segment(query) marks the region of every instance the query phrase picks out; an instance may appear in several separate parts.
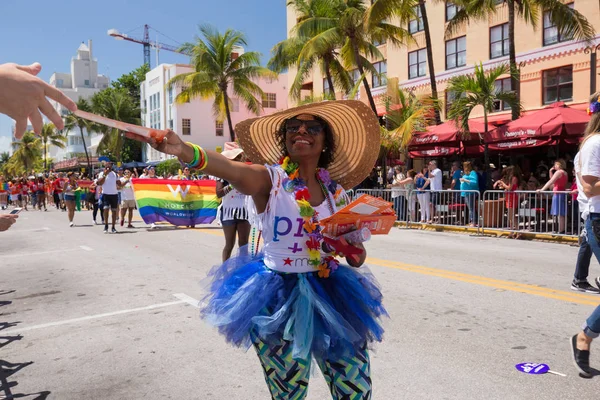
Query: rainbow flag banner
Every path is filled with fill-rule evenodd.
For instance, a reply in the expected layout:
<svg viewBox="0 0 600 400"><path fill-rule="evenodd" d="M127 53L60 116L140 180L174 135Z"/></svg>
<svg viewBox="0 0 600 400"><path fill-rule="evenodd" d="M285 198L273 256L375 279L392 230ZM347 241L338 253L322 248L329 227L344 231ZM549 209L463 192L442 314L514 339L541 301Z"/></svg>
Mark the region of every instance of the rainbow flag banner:
<svg viewBox="0 0 600 400"><path fill-rule="evenodd" d="M216 195L216 182L212 180L195 180L139 179L132 179L132 184L139 212L145 223L149 224L161 221L165 221L177 226L183 226L205 224L211 223L216 218L219 201Z"/></svg>

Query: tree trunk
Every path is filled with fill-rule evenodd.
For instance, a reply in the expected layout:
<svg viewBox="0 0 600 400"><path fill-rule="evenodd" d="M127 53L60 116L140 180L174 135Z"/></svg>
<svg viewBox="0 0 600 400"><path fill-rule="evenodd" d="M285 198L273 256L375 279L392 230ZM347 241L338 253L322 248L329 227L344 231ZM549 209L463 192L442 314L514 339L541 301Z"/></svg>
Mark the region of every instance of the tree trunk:
<svg viewBox="0 0 600 400"><path fill-rule="evenodd" d="M508 14L508 25L509 47L509 58L511 77L511 88L515 93L517 97L517 100L520 100L520 73L516 61L515 38L515 34L514 30L515 26L515 4L514 0L507 0ZM514 107L511 111L511 116L512 120L519 118L519 109Z"/></svg>
<svg viewBox="0 0 600 400"><path fill-rule="evenodd" d="M90 159L88 154L87 147L84 136L83 131L83 127L80 126L80 133L82 140L87 162L88 172L92 173L91 172L91 166Z"/></svg>
<svg viewBox="0 0 600 400"><path fill-rule="evenodd" d="M484 142L484 166L483 171L488 171L490 162L489 157L489 153L488 144ZM487 111L484 106L484 141L488 134L488 118ZM486 179L485 186L486 190L491 187L491 174L486 173Z"/></svg>
<svg viewBox="0 0 600 400"><path fill-rule="evenodd" d="M330 89L330 93L326 94L324 92L324 98L326 99L330 99L335 100L335 90L329 66L330 64L329 60L326 57L324 60L324 67L327 81Z"/></svg>
<svg viewBox="0 0 600 400"><path fill-rule="evenodd" d="M434 64L433 59L433 53L431 37L431 33L429 28L428 19L425 2L426 1L420 0L419 5L423 21L426 45L427 57L427 61L430 79L431 91L431 95L436 103L434 109L435 121L436 125L441 124L441 119L439 107L437 105L438 96L437 87Z"/></svg>
<svg viewBox="0 0 600 400"><path fill-rule="evenodd" d="M365 89L370 106L375 114L377 116L377 110L366 76L364 76L363 79L363 85ZM351 37L351 43L353 50L356 62L357 68L361 76L363 76L364 71L359 52L358 47L355 43Z"/></svg>
<svg viewBox="0 0 600 400"><path fill-rule="evenodd" d="M229 99L227 93L227 86L223 91L223 93L225 105L226 116L230 133L230 138L232 143L233 142L235 141L235 134L232 123L230 111L229 106Z"/></svg>

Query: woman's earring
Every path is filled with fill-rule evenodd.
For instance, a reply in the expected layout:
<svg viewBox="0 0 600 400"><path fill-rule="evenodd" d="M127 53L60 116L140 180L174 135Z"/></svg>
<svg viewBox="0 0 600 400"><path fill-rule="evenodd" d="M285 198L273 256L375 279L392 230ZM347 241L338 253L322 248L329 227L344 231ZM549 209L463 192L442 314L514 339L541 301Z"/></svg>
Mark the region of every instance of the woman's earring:
<svg viewBox="0 0 600 400"><path fill-rule="evenodd" d="M322 150L323 154L326 150L326 148L325 148Z"/></svg>

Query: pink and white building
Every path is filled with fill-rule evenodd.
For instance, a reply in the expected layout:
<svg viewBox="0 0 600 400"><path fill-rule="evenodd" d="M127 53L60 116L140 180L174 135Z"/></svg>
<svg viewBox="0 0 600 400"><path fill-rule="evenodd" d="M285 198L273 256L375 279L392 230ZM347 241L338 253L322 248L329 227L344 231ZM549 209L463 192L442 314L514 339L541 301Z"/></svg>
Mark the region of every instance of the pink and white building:
<svg viewBox="0 0 600 400"><path fill-rule="evenodd" d="M222 124L217 122L212 110L214 99L204 100L197 98L183 104L175 103L175 99L182 89L177 87L169 89L166 84L173 77L179 74L192 71L192 66L181 64L161 64L146 74L146 79L141 85L142 126L158 129L172 129L181 135L183 139L197 144L207 149L222 151L225 142L230 142L230 135L226 119ZM288 96L287 83L287 76L283 74L276 79L272 80L261 79L256 82L264 92L266 96L263 100L263 115L286 109ZM233 106L231 112L231 116L234 127L238 123L255 115L248 111L236 96L230 91ZM145 155L146 161L160 161L166 159L165 155L147 146Z"/></svg>

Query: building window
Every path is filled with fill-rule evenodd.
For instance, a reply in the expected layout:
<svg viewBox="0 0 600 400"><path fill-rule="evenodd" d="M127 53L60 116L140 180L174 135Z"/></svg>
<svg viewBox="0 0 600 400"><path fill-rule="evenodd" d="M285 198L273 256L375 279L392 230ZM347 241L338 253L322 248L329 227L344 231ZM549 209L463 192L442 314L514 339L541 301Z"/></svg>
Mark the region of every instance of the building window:
<svg viewBox="0 0 600 400"><path fill-rule="evenodd" d="M550 70L543 71L543 100L544 104L550 104L559 101L571 101L573 96L573 78L572 80L573 70L571 65Z"/></svg>
<svg viewBox="0 0 600 400"><path fill-rule="evenodd" d="M56 82L56 87L61 88L63 87L64 83L63 79L57 79Z"/></svg>
<svg viewBox="0 0 600 400"><path fill-rule="evenodd" d="M500 25L490 28L490 58L492 59L508 55L509 53L508 25L509 23L507 23Z"/></svg>
<svg viewBox="0 0 600 400"><path fill-rule="evenodd" d="M216 136L224 136L224 133L223 122L220 122L216 121L215 124Z"/></svg>
<svg viewBox="0 0 600 400"><path fill-rule="evenodd" d="M323 78L323 92L324 96L334 95L332 94L334 94L329 86L329 84L327 78Z"/></svg>
<svg viewBox="0 0 600 400"><path fill-rule="evenodd" d="M426 49L421 49L408 53L409 67L409 79L425 76L426 74L427 60L427 56Z"/></svg>
<svg viewBox="0 0 600 400"><path fill-rule="evenodd" d="M445 112L446 118L449 118L449 112L453 103L459 96L454 92L450 91L446 91L445 94ZM461 96L465 96L464 92Z"/></svg>
<svg viewBox="0 0 600 400"><path fill-rule="evenodd" d="M461 8L449 1L446 1L446 9L445 18L446 22L447 22L453 19Z"/></svg>
<svg viewBox="0 0 600 400"><path fill-rule="evenodd" d="M232 112L239 112L239 107L240 103L239 98L233 98L231 99L232 107Z"/></svg>
<svg viewBox="0 0 600 400"><path fill-rule="evenodd" d="M354 69L350 71L349 72L350 78L353 85L354 87L358 81L361 75L358 69Z"/></svg>
<svg viewBox="0 0 600 400"><path fill-rule="evenodd" d="M158 93L156 93L156 96L157 108L160 108L160 94Z"/></svg>
<svg viewBox="0 0 600 400"><path fill-rule="evenodd" d="M466 35L458 38L446 41L446 68L447 70L467 65L466 64Z"/></svg>
<svg viewBox="0 0 600 400"><path fill-rule="evenodd" d="M168 96L170 106L172 103L173 105L173 89L171 86L168 90Z"/></svg>
<svg viewBox="0 0 600 400"><path fill-rule="evenodd" d="M383 61L372 64L376 71L376 74L373 75L372 80L372 87L374 88L383 86L387 84L387 61Z"/></svg>
<svg viewBox="0 0 600 400"><path fill-rule="evenodd" d="M505 1L506 0L494 0L494 4L497 5L503 4Z"/></svg>
<svg viewBox="0 0 600 400"><path fill-rule="evenodd" d="M88 80L84 80L84 85L85 87L89 87L90 85L90 81Z"/></svg>
<svg viewBox="0 0 600 400"><path fill-rule="evenodd" d="M504 79L499 79L495 81L496 91L498 93L507 92L511 92L511 78L502 78ZM497 112L499 111L510 110L511 108L509 105L500 100L494 101L493 111Z"/></svg>
<svg viewBox="0 0 600 400"><path fill-rule="evenodd" d="M170 119L168 125L169 125L169 129L173 130L174 128L173 129L174 124L172 119Z"/></svg>
<svg viewBox="0 0 600 400"><path fill-rule="evenodd" d="M191 135L191 120L189 119L182 119L182 135Z"/></svg>
<svg viewBox="0 0 600 400"><path fill-rule="evenodd" d="M409 32L412 33L416 33L424 30L424 25L422 17L421 12L420 6L414 6L414 11L416 18L409 21Z"/></svg>
<svg viewBox="0 0 600 400"><path fill-rule="evenodd" d="M380 46L386 43L386 39L382 39L380 40L375 39L373 42L373 45L376 46Z"/></svg>
<svg viewBox="0 0 600 400"><path fill-rule="evenodd" d="M265 108L276 108L276 94L274 93L265 93L263 94L262 103L262 107Z"/></svg>
<svg viewBox="0 0 600 400"><path fill-rule="evenodd" d="M561 32L558 29L552 22L550 18L550 11L545 11L543 19L543 40L544 46L550 45L574 39L572 35L568 35ZM574 8L574 3L571 3L566 6L572 9Z"/></svg>

